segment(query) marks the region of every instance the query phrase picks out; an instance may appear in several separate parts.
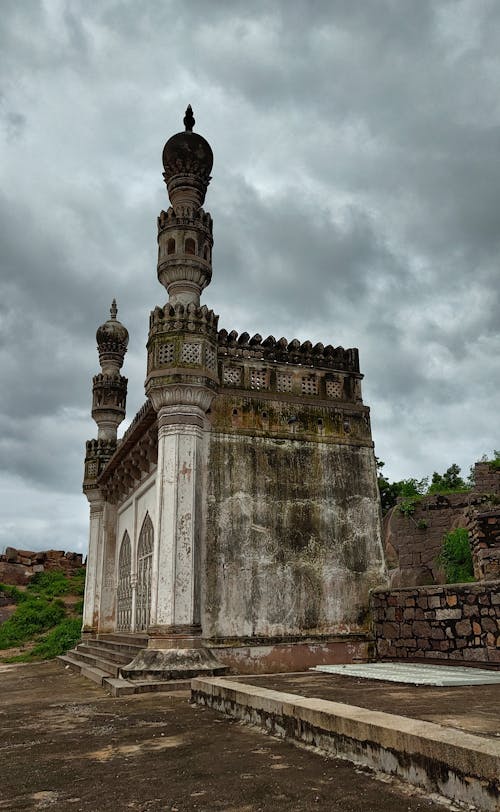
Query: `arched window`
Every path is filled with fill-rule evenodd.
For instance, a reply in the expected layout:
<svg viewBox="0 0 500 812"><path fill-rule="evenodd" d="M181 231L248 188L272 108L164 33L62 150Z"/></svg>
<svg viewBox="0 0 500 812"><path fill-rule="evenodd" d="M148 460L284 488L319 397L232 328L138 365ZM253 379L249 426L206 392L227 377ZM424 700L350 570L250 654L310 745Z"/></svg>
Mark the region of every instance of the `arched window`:
<svg viewBox="0 0 500 812"><path fill-rule="evenodd" d="M120 548L118 571L117 596L117 630L122 631L130 631L131 625L132 594L131 579L131 545L129 535L125 531Z"/></svg>
<svg viewBox="0 0 500 812"><path fill-rule="evenodd" d="M188 254L194 255L196 252L196 245L194 239L188 237L185 241L185 253Z"/></svg>
<svg viewBox="0 0 500 812"><path fill-rule="evenodd" d="M176 243L174 238L169 238L167 244L167 254L171 254L175 253L176 247Z"/></svg>
<svg viewBox="0 0 500 812"><path fill-rule="evenodd" d="M209 257L208 245L207 247L206 243L203 250L203 258L208 261Z"/></svg>
<svg viewBox="0 0 500 812"><path fill-rule="evenodd" d="M136 619L135 627L136 631L147 630L149 624L151 599L151 581L154 531L150 516L147 513L140 532L137 553L137 574Z"/></svg>

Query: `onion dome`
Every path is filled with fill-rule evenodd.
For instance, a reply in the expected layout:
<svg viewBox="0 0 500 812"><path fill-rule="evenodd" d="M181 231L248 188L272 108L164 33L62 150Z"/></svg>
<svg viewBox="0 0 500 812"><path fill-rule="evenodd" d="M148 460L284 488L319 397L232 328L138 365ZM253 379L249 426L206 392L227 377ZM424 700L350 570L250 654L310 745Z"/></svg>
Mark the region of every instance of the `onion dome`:
<svg viewBox="0 0 500 812"><path fill-rule="evenodd" d="M183 205L197 209L203 205L207 188L210 181L210 174L213 164L213 152L208 142L200 134L192 132L195 121L191 106L188 105L184 119L185 131L173 135L165 145L162 158L164 169L163 174L172 206Z"/></svg>
<svg viewBox="0 0 500 812"><path fill-rule="evenodd" d="M110 310L110 319L100 326L97 331L96 336L100 362L104 372L104 366L110 369L105 370L110 372L114 369L118 369L122 366L124 356L127 350L129 335L127 330L121 322L117 320L117 308L116 301L114 298Z"/></svg>

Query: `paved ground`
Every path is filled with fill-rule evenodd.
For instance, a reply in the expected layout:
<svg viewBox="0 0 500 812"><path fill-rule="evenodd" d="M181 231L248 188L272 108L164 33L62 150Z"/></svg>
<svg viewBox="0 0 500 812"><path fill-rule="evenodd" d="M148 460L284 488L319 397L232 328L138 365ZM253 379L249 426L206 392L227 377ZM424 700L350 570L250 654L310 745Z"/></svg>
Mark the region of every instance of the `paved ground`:
<svg viewBox="0 0 500 812"><path fill-rule="evenodd" d="M141 812L179 812L223 810L229 812L340 810L350 812L441 812L454 806L433 800L391 781L374 778L371 773L275 739L207 709L189 705L187 690L112 699L100 688L54 662L35 665L0 666L0 810L44 810L98 812L133 810Z"/></svg>
<svg viewBox="0 0 500 812"><path fill-rule="evenodd" d="M437 687L406 685L390 682L370 680L316 672L303 672L294 674L230 677L248 684L285 692L334 701L432 722L466 731L478 735L500 738L500 685Z"/></svg>

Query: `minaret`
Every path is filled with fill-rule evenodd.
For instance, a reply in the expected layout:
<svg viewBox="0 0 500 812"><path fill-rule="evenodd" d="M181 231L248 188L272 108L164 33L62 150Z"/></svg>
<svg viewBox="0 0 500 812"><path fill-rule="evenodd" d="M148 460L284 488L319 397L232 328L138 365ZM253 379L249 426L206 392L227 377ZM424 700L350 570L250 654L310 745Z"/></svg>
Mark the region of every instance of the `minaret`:
<svg viewBox="0 0 500 812"><path fill-rule="evenodd" d="M212 149L205 139L192 131L195 121L189 105L184 120L185 130L168 139L163 151L164 178L172 205L158 217L158 279L168 292L168 304L151 312L148 346L148 372L145 386L146 392L158 414L158 458L156 503L157 529L153 562L150 634L161 636L178 635L191 638L200 632L199 562L202 526L202 472L205 461L206 436L208 425L206 414L217 388L217 316L205 306L200 306L200 295L212 278L212 218L202 209L213 163Z"/></svg>
<svg viewBox="0 0 500 812"><path fill-rule="evenodd" d="M120 374L128 344L129 337L126 329L117 319L117 302L113 300L110 310L110 319L98 328L96 335L101 373L93 377L93 393L92 416L98 427L98 439L104 439L116 442L118 425L123 421L125 414L127 387L127 379Z"/></svg>
<svg viewBox="0 0 500 812"><path fill-rule="evenodd" d="M83 489L90 506L90 523L83 624L83 632L92 633L97 632L102 572L100 564L103 554L102 546L105 506L105 501L97 482L100 473L116 449L117 441L117 430L125 415L127 388L127 379L120 374L129 339L128 331L117 319L117 301L113 300L110 311L110 319L99 327L96 334L101 372L93 377L92 416L98 427L97 439L87 440Z"/></svg>

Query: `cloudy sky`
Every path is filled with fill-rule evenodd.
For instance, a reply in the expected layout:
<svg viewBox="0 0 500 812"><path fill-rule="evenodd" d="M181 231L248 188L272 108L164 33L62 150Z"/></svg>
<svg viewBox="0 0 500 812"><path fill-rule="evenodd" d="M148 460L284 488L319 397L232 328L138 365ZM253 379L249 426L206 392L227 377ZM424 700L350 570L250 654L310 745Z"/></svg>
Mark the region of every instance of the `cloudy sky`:
<svg viewBox="0 0 500 812"><path fill-rule="evenodd" d="M497 423L500 362L500 4L495 0L125 0L0 0L0 219L1 239L0 344L0 546L86 550L87 504L81 492L84 441L97 433L90 417L91 376L99 371L94 336L115 295L131 340L124 370L129 379L128 418L144 400L145 352L149 311L167 298L156 278L156 216L167 204L160 157L165 140L181 128L185 106L192 103L199 131L211 142L216 159L205 206L214 215L214 278L204 300L220 314L220 327L359 348L377 455L384 460L389 478L419 477L458 462L467 472L469 464L500 445Z"/></svg>

